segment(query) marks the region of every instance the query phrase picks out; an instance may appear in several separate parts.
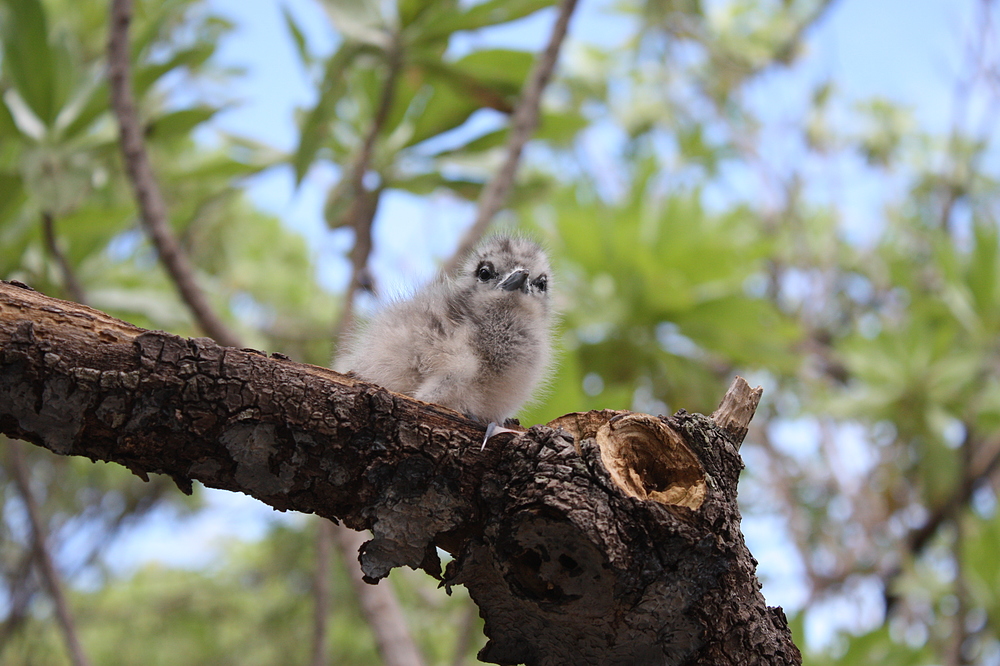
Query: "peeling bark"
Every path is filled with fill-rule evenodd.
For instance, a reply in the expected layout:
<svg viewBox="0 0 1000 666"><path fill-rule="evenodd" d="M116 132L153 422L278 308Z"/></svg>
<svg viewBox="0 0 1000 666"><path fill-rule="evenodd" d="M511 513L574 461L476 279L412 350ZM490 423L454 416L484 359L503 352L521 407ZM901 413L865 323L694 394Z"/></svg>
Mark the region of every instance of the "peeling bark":
<svg viewBox="0 0 1000 666"><path fill-rule="evenodd" d="M0 431L60 453L120 463L137 474L168 473L188 493L192 482L252 495L278 509L312 512L374 534L359 556L367 580L374 582L399 565L423 569L447 585L466 585L485 619L488 640L480 659L501 664L801 664L782 611L765 605L739 526L736 490L742 463L737 450L760 395L738 378L714 419L682 411L670 417L607 411L568 415L520 434L498 434L481 453L482 427L458 414L322 368L193 339L140 329L97 311L7 283L0 284ZM442 573L437 548L454 556Z"/></svg>

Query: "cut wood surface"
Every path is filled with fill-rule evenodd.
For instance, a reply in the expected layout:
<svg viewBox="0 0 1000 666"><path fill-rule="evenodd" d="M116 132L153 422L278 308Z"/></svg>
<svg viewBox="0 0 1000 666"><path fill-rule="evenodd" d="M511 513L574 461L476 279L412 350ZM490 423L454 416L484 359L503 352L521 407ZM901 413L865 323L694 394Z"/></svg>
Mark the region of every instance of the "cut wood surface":
<svg viewBox="0 0 1000 666"><path fill-rule="evenodd" d="M466 585L485 619L488 641L479 658L502 664L800 664L782 610L765 606L755 574L756 563L744 544L735 494L742 465L738 450L761 394L738 377L714 418L681 412L669 417L610 411L569 414L520 434L498 434L480 451L484 427L459 414L329 370L250 350L221 347L208 338L189 339L136 327L91 308L45 296L13 282L0 284L0 431L59 453L121 464L139 475L168 474L187 493L194 479L210 487L246 493L280 510L310 512L374 533L359 554L365 577L373 583L400 565L421 568L448 586ZM451 554L443 569L438 552Z"/></svg>

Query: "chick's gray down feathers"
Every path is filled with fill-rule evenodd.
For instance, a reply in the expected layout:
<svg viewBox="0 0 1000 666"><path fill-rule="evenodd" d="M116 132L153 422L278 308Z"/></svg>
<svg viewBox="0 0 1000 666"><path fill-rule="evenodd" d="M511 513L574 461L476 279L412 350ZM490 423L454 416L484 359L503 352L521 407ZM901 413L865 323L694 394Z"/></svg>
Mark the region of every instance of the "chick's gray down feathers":
<svg viewBox="0 0 1000 666"><path fill-rule="evenodd" d="M408 299L392 303L352 335L346 351L337 362L338 370L352 370L363 379L426 402L437 403L481 420L501 424L528 400L544 375L550 362L550 267L544 251L534 242L518 237L498 236L485 240L468 256L454 281L441 276Z"/></svg>

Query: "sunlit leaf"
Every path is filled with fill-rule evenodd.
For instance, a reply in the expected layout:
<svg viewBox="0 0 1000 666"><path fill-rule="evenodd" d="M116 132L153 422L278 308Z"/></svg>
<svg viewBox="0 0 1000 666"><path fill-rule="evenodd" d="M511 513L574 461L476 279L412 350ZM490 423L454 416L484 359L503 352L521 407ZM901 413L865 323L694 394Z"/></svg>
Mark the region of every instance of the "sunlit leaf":
<svg viewBox="0 0 1000 666"><path fill-rule="evenodd" d="M1000 302L998 302L998 279L1000 279L1000 256L1000 235L995 224L977 223L973 225L974 242L968 274L968 284L975 302L975 310L983 317L985 326L990 330L1000 322Z"/></svg>
<svg viewBox="0 0 1000 666"><path fill-rule="evenodd" d="M46 132L46 127L42 119L37 116L15 89L8 89L3 96L3 102L15 127L24 135L37 142L42 141Z"/></svg>
<svg viewBox="0 0 1000 666"><path fill-rule="evenodd" d="M346 90L346 69L358 54L364 51L360 45L352 43L344 43L327 61L326 68L319 92L319 98L314 106L306 115L302 123L299 144L293 159L297 184L300 182L315 159L316 155L329 131L328 124L334 117L337 103Z"/></svg>
<svg viewBox="0 0 1000 666"><path fill-rule="evenodd" d="M398 0L397 4L397 8L400 26L405 28L420 20L424 13L430 11L440 12L447 11L457 11L458 5L457 0Z"/></svg>
<svg viewBox="0 0 1000 666"><path fill-rule="evenodd" d="M107 84L104 78L95 76L83 84L77 91L73 99L65 106L57 119L57 128L64 139L73 140L89 129L101 114L109 110L109 96Z"/></svg>
<svg viewBox="0 0 1000 666"><path fill-rule="evenodd" d="M979 607L985 609L992 632L1000 632L1000 558L996 557L997 544L1000 543L1000 511L994 511L992 516L985 518L973 514L966 517L967 536L962 544L963 574L968 577L969 593Z"/></svg>
<svg viewBox="0 0 1000 666"><path fill-rule="evenodd" d="M312 57L309 52L305 36L294 17L289 10L287 6L282 5L281 11L288 31L291 36L301 63L308 66L312 61Z"/></svg>
<svg viewBox="0 0 1000 666"><path fill-rule="evenodd" d="M148 64L139 64L135 66L133 76L134 93L137 98L142 98L156 82L168 73L181 68L196 68L205 64L215 51L215 45L199 43L189 48L179 50L171 55L167 61Z"/></svg>
<svg viewBox="0 0 1000 666"><path fill-rule="evenodd" d="M323 0L322 5L333 23L335 28L344 36L345 40L353 41L377 47L381 49L388 49L391 39L389 31L390 27L382 14L380 3L376 0Z"/></svg>
<svg viewBox="0 0 1000 666"><path fill-rule="evenodd" d="M48 28L45 11L40 0L3 0L7 10L2 35L4 52L3 67L24 103L45 126L54 123L59 107L57 97L58 89L56 56L49 42Z"/></svg>
<svg viewBox="0 0 1000 666"><path fill-rule="evenodd" d="M464 11L456 12L448 8L433 13L427 12L424 17L425 21L415 40L421 42L433 41L446 37L452 33L463 30L474 30L515 20L526 16L553 4L553 0L488 0L467 7Z"/></svg>
<svg viewBox="0 0 1000 666"><path fill-rule="evenodd" d="M542 112L539 126L533 138L546 141L557 147L569 147L579 136L580 132L589 125L589 121L577 112L564 112L550 113Z"/></svg>
<svg viewBox="0 0 1000 666"><path fill-rule="evenodd" d="M148 125L148 134L150 139L156 141L166 141L189 134L195 127L211 119L221 109L210 107L198 107L187 109L183 109L165 114L151 120Z"/></svg>
<svg viewBox="0 0 1000 666"><path fill-rule="evenodd" d="M442 189L449 189L465 199L473 200L477 199L483 186L483 182L461 179L450 179L437 172L433 172L414 176L390 179L387 183L388 187L405 190L415 194L427 195Z"/></svg>

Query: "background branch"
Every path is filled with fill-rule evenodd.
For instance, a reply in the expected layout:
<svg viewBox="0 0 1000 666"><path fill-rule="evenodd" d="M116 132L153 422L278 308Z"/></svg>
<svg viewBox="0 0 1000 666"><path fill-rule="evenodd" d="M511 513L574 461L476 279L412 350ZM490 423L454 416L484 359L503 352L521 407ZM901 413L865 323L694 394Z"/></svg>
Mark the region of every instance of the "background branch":
<svg viewBox="0 0 1000 666"><path fill-rule="evenodd" d="M79 641L70 609L64 593L62 583L47 543L45 535L46 530L31 488L29 474L23 459L23 446L19 441L7 440L7 459L14 483L23 500L30 527L34 561L48 593L54 604L56 616L71 661L74 666L89 666L89 662Z"/></svg>
<svg viewBox="0 0 1000 666"><path fill-rule="evenodd" d="M205 333L224 346L240 347L238 339L214 312L196 281L193 267L170 228L167 219L166 207L146 150L132 90L128 32L132 14L132 0L112 0L109 30L108 55L108 72L111 95L111 105L119 126L119 138L127 174L134 191L142 220L163 264L184 301Z"/></svg>
<svg viewBox="0 0 1000 666"><path fill-rule="evenodd" d="M933 510L923 525L911 531L905 542L905 552L911 557L917 557L923 552L932 539L947 522L960 520L959 512L968 505L975 491L985 483L989 482L1000 469L1000 444L994 442L995 450L986 462L977 470L971 470L971 460L963 464L964 478L945 502ZM896 564L882 575L885 606L887 615L894 607L900 598L894 590L894 582L902 572L901 564ZM968 447L971 443L965 442L963 446Z"/></svg>
<svg viewBox="0 0 1000 666"><path fill-rule="evenodd" d="M402 65L402 55L398 35L394 35L387 52L387 68L376 112L348 174L351 197L350 204L342 221L332 221L338 226L348 226L355 230L355 240L350 255L352 267L351 277L345 294L342 314L335 328L333 352L335 358L340 341L353 322L354 314L354 301L359 288L374 292L374 284L367 266L372 249L372 225L383 189L381 184L369 192L363 181L371 165L378 137L384 126L395 98L395 90Z"/></svg>
<svg viewBox="0 0 1000 666"><path fill-rule="evenodd" d="M313 522L315 529L316 564L314 574L314 614L312 657L311 662L313 666L326 666L327 662L326 640L327 636L327 619L330 609L329 568L328 564L331 556L330 548L332 523L321 518L317 518Z"/></svg>
<svg viewBox="0 0 1000 666"><path fill-rule="evenodd" d="M36 590L30 575L33 559L33 549L29 548L22 555L14 565L9 568L11 573L7 600L9 609L7 617L0 626L0 658L13 636L25 623L29 615L29 604ZM11 441L5 438L4 442Z"/></svg>
<svg viewBox="0 0 1000 666"><path fill-rule="evenodd" d="M395 593L387 581L377 585L372 585L364 581L362 571L358 561L358 553L369 538L366 534L342 526L334 526L333 534L343 558L344 566L360 605L363 615L373 630L378 652L382 656L385 666L422 666L423 661L410 632L401 606Z"/></svg>
<svg viewBox="0 0 1000 666"><path fill-rule="evenodd" d="M65 288L73 300L80 303L86 303L86 295L64 253L59 248L54 227L54 218L51 212L43 211L41 215L44 240L47 249L59 267Z"/></svg>
<svg viewBox="0 0 1000 666"><path fill-rule="evenodd" d="M968 504L977 488L990 479L1000 468L1000 446L983 468L965 477L964 481L959 484L955 492L943 504L933 511L923 525L911 532L908 541L908 550L913 555L919 555L944 523L956 517L957 513Z"/></svg>

